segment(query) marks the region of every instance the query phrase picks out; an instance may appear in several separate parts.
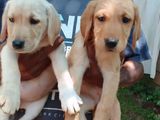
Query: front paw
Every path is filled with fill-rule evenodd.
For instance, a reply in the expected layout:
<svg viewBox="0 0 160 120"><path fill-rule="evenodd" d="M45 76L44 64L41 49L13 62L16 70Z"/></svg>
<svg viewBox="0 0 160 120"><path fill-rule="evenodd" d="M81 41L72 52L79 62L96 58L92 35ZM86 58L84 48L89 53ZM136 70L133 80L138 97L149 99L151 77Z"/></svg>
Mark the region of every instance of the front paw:
<svg viewBox="0 0 160 120"><path fill-rule="evenodd" d="M69 113L70 114L74 114L80 111L80 105L83 104L82 100L81 99L76 93L74 90L67 90L63 91L60 91L60 97L59 95L61 102L61 106L63 110L64 111Z"/></svg>
<svg viewBox="0 0 160 120"><path fill-rule="evenodd" d="M0 104L2 107L1 106L2 111L8 114L10 114L10 115L15 113L15 111L19 109L20 103L20 92L15 90L14 91L14 87L11 89L2 89L1 93L0 94Z"/></svg>

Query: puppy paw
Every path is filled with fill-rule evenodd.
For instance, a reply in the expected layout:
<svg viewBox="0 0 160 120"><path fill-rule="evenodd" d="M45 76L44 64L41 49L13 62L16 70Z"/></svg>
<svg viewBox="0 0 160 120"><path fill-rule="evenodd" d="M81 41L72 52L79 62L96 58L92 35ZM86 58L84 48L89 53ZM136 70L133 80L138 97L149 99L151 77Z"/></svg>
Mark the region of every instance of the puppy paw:
<svg viewBox="0 0 160 120"><path fill-rule="evenodd" d="M8 114L10 114L10 115L15 113L15 111L19 109L20 103L20 95L19 91L15 92L17 91L13 90L14 88L10 89L6 89L2 90L1 94L0 95L0 104L2 107L1 106L2 111Z"/></svg>
<svg viewBox="0 0 160 120"><path fill-rule="evenodd" d="M59 95L61 102L61 106L63 110L64 111L69 113L70 114L74 114L80 111L80 105L83 104L82 100L81 99L74 90L64 90L66 91L61 92L63 91L60 91L60 97Z"/></svg>

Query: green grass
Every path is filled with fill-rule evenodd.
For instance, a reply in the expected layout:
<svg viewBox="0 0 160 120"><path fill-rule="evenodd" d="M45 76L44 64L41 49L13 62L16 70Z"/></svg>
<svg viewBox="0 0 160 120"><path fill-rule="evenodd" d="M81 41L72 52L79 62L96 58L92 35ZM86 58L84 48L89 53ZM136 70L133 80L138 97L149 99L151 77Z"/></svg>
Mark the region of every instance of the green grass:
<svg viewBox="0 0 160 120"><path fill-rule="evenodd" d="M125 88L120 88L118 93L118 97L120 101L122 113L122 120L160 120L160 111L157 110L160 110L160 87L154 84L152 79L149 78L149 76L145 75L143 79L139 82L131 87Z"/></svg>

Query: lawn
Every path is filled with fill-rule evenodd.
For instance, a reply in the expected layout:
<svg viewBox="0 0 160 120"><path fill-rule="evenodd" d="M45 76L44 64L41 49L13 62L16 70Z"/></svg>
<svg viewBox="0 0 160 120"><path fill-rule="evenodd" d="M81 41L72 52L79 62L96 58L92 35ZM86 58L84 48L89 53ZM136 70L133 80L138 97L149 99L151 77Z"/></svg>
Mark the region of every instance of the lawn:
<svg viewBox="0 0 160 120"><path fill-rule="evenodd" d="M125 88L120 88L118 94L119 99L120 101L122 113L122 120L160 120L160 86L158 86L155 84L154 84L152 79L150 79L148 75L145 75L143 79L139 82L131 87Z"/></svg>

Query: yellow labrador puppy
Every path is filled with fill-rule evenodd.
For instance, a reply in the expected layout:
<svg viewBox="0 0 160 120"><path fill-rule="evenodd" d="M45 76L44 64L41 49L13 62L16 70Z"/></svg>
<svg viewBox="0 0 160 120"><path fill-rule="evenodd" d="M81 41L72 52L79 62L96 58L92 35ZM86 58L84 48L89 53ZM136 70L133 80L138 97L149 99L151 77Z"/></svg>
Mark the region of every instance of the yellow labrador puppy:
<svg viewBox="0 0 160 120"><path fill-rule="evenodd" d="M72 48L69 56L70 72L72 77L74 81L75 88L79 94L80 93L81 85L84 75L88 74L88 71L91 71L92 76L86 81L86 79L82 82L86 83L82 85L82 89L83 93L81 93L83 100L83 104L80 111L80 116L70 116L66 115L66 120L84 120L86 119L84 115L85 112L90 109L95 110L94 120L120 120L120 113L121 115L120 109L119 102L116 95L117 93L120 77L120 66L121 62L120 58L120 54L125 48L132 28L134 28L133 33L133 48L135 45L135 41L139 38L140 34L140 21L137 9L132 0L91 0L82 15L81 22L81 27L80 31L76 36L75 41ZM98 84L101 83L102 78L103 80L103 84L100 88L95 85L89 83L94 83ZM99 82L95 82L98 78ZM96 71L99 69L99 72Z"/></svg>
<svg viewBox="0 0 160 120"><path fill-rule="evenodd" d="M57 13L54 7L49 3L45 0L12 0L8 1L4 10L2 22L2 27L1 36L3 40L6 39L6 43L1 51L1 76L0 99L0 103L1 107L0 112L0 120L8 120L9 115L13 114L21 107L26 109L26 113L21 120L31 120L35 118L41 110L47 98L48 90L44 96L37 93L40 97L32 98L28 98L21 100L20 92L20 88L22 88L21 92L25 93L22 86L21 81L28 80L36 81L40 80L39 87L44 86L47 88L40 88L45 91L45 90L52 89L55 83L56 77L58 81L58 87L60 94L60 98L63 111L68 111L71 115L79 111L79 104L83 104L81 100L74 90L73 83L68 70L68 65L65 57L64 48L64 43L61 41L57 41L56 39L59 34L60 30L60 21ZM39 52L44 52L42 58L37 60L34 59L34 56L38 56ZM34 60L33 65L28 64ZM50 85L46 82L50 81ZM37 66L42 66L38 69ZM32 96L32 91L29 96ZM36 74L38 70L40 73ZM29 71L32 70L32 72Z"/></svg>

